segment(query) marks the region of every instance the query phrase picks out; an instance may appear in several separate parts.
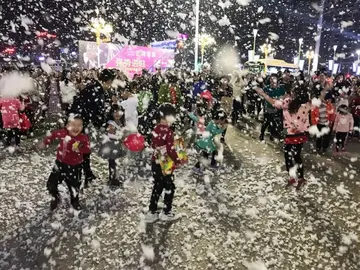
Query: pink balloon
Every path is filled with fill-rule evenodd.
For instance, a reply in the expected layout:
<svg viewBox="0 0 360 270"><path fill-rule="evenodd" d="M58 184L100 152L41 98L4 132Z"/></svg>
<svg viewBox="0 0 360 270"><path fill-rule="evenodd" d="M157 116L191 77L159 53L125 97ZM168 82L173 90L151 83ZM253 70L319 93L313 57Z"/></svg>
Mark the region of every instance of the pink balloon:
<svg viewBox="0 0 360 270"><path fill-rule="evenodd" d="M138 133L134 133L136 134L131 134L124 139L124 145L131 151L135 152L139 152L143 150L145 146L145 137Z"/></svg>

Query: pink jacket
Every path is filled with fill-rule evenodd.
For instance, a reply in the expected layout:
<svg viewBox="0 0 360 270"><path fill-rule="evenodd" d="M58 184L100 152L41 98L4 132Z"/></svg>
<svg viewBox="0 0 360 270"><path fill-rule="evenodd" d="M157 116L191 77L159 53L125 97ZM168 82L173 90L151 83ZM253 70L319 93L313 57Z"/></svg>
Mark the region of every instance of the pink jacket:
<svg viewBox="0 0 360 270"><path fill-rule="evenodd" d="M20 124L19 111L24 110L24 106L20 101L19 99L15 98L1 98L0 101L1 115L2 113L3 128L6 129L16 128L20 128Z"/></svg>
<svg viewBox="0 0 360 270"><path fill-rule="evenodd" d="M310 126L309 118L309 114L311 110L311 104L309 103L302 104L296 114L290 114L288 110L288 106L290 102L290 98L287 98L283 100L279 100L275 101L274 106L275 107L279 109L283 109L283 123L284 127L287 131L287 135L292 135L300 133L304 133L307 132Z"/></svg>
<svg viewBox="0 0 360 270"><path fill-rule="evenodd" d="M344 115L344 114L337 113L335 119L333 131L336 132L344 132L348 133L353 131L354 124L354 120L352 114L348 113Z"/></svg>

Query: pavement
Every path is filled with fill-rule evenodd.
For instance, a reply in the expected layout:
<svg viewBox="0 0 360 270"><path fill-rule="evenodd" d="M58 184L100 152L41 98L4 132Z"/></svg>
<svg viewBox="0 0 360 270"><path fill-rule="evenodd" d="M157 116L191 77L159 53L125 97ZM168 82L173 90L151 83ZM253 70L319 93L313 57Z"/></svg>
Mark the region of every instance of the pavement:
<svg viewBox="0 0 360 270"><path fill-rule="evenodd" d="M227 145L224 155L225 170L213 173L208 172L202 177L192 177L191 168L197 159L196 153L191 155L189 163L177 171L175 183L177 187L174 202L174 209L183 216L177 222L144 224L143 217L148 205L152 186L150 177L136 178L126 174L124 188L112 189L106 186L107 174L107 163L92 154L92 165L100 180L81 194L82 212L70 209L66 189L62 187L63 201L59 209L51 213L49 209L50 198L46 191L46 181L54 161L54 151L37 152L32 150L30 141L24 153L3 158L0 163L0 269L72 269L171 270L208 270L213 269L264 270L268 269L291 270L333 269L360 270L360 222L359 218L360 166L357 157L334 157L330 155L320 156L313 154L310 146L304 151L305 175L309 183L301 192L284 188L287 177L283 164L283 154L280 145L271 143L259 143L255 129L245 123L239 128L229 127L226 138ZM355 143L349 143L349 151L357 154ZM121 168L135 161L121 160Z"/></svg>

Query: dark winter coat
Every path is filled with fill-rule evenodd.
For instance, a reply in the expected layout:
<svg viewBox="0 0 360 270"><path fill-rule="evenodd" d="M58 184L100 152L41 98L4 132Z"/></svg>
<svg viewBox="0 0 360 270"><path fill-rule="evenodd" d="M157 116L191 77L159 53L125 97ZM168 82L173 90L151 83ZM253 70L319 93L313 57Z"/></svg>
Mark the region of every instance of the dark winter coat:
<svg viewBox="0 0 360 270"><path fill-rule="evenodd" d="M99 81L93 80L82 90L81 90L75 98L70 111L72 113L80 115L83 119L84 125L85 128L91 121L95 127L99 128L103 126L106 122L105 115L105 92L102 86Z"/></svg>
<svg viewBox="0 0 360 270"><path fill-rule="evenodd" d="M115 160L126 155L126 151L123 149L122 144L120 140L115 138L115 137L110 136L106 136L106 137L101 144L100 148L99 149L98 155L104 159L110 160L109 159Z"/></svg>

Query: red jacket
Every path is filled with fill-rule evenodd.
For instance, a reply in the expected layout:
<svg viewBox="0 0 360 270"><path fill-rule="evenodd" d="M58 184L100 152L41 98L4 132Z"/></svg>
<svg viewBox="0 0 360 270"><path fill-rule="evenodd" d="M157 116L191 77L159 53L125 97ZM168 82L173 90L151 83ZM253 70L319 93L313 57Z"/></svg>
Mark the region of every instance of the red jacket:
<svg viewBox="0 0 360 270"><path fill-rule="evenodd" d="M360 117L360 97L355 97L352 101L350 105L351 113L355 116L356 116Z"/></svg>
<svg viewBox="0 0 360 270"><path fill-rule="evenodd" d="M330 102L327 102L326 105L326 109L327 119L329 122L329 123L330 128L335 120L336 112L335 106ZM319 121L320 118L319 107L314 107L311 112L311 124L313 125L317 125Z"/></svg>
<svg viewBox="0 0 360 270"><path fill-rule="evenodd" d="M88 136L84 134L80 134L75 137L71 137L67 129L61 129L52 132L50 136L45 137L43 141L45 145L48 145L55 140L60 140L59 144L57 148L57 160L68 165L72 165L73 166L81 164L83 161L83 154L90 153L90 144Z"/></svg>
<svg viewBox="0 0 360 270"><path fill-rule="evenodd" d="M173 132L169 127L169 126L161 124L158 124L154 129L152 133L152 148L156 150L156 153L159 153L164 156L167 154L175 163L179 163L180 162L174 145L174 136ZM157 159L155 153L152 158L153 161Z"/></svg>

